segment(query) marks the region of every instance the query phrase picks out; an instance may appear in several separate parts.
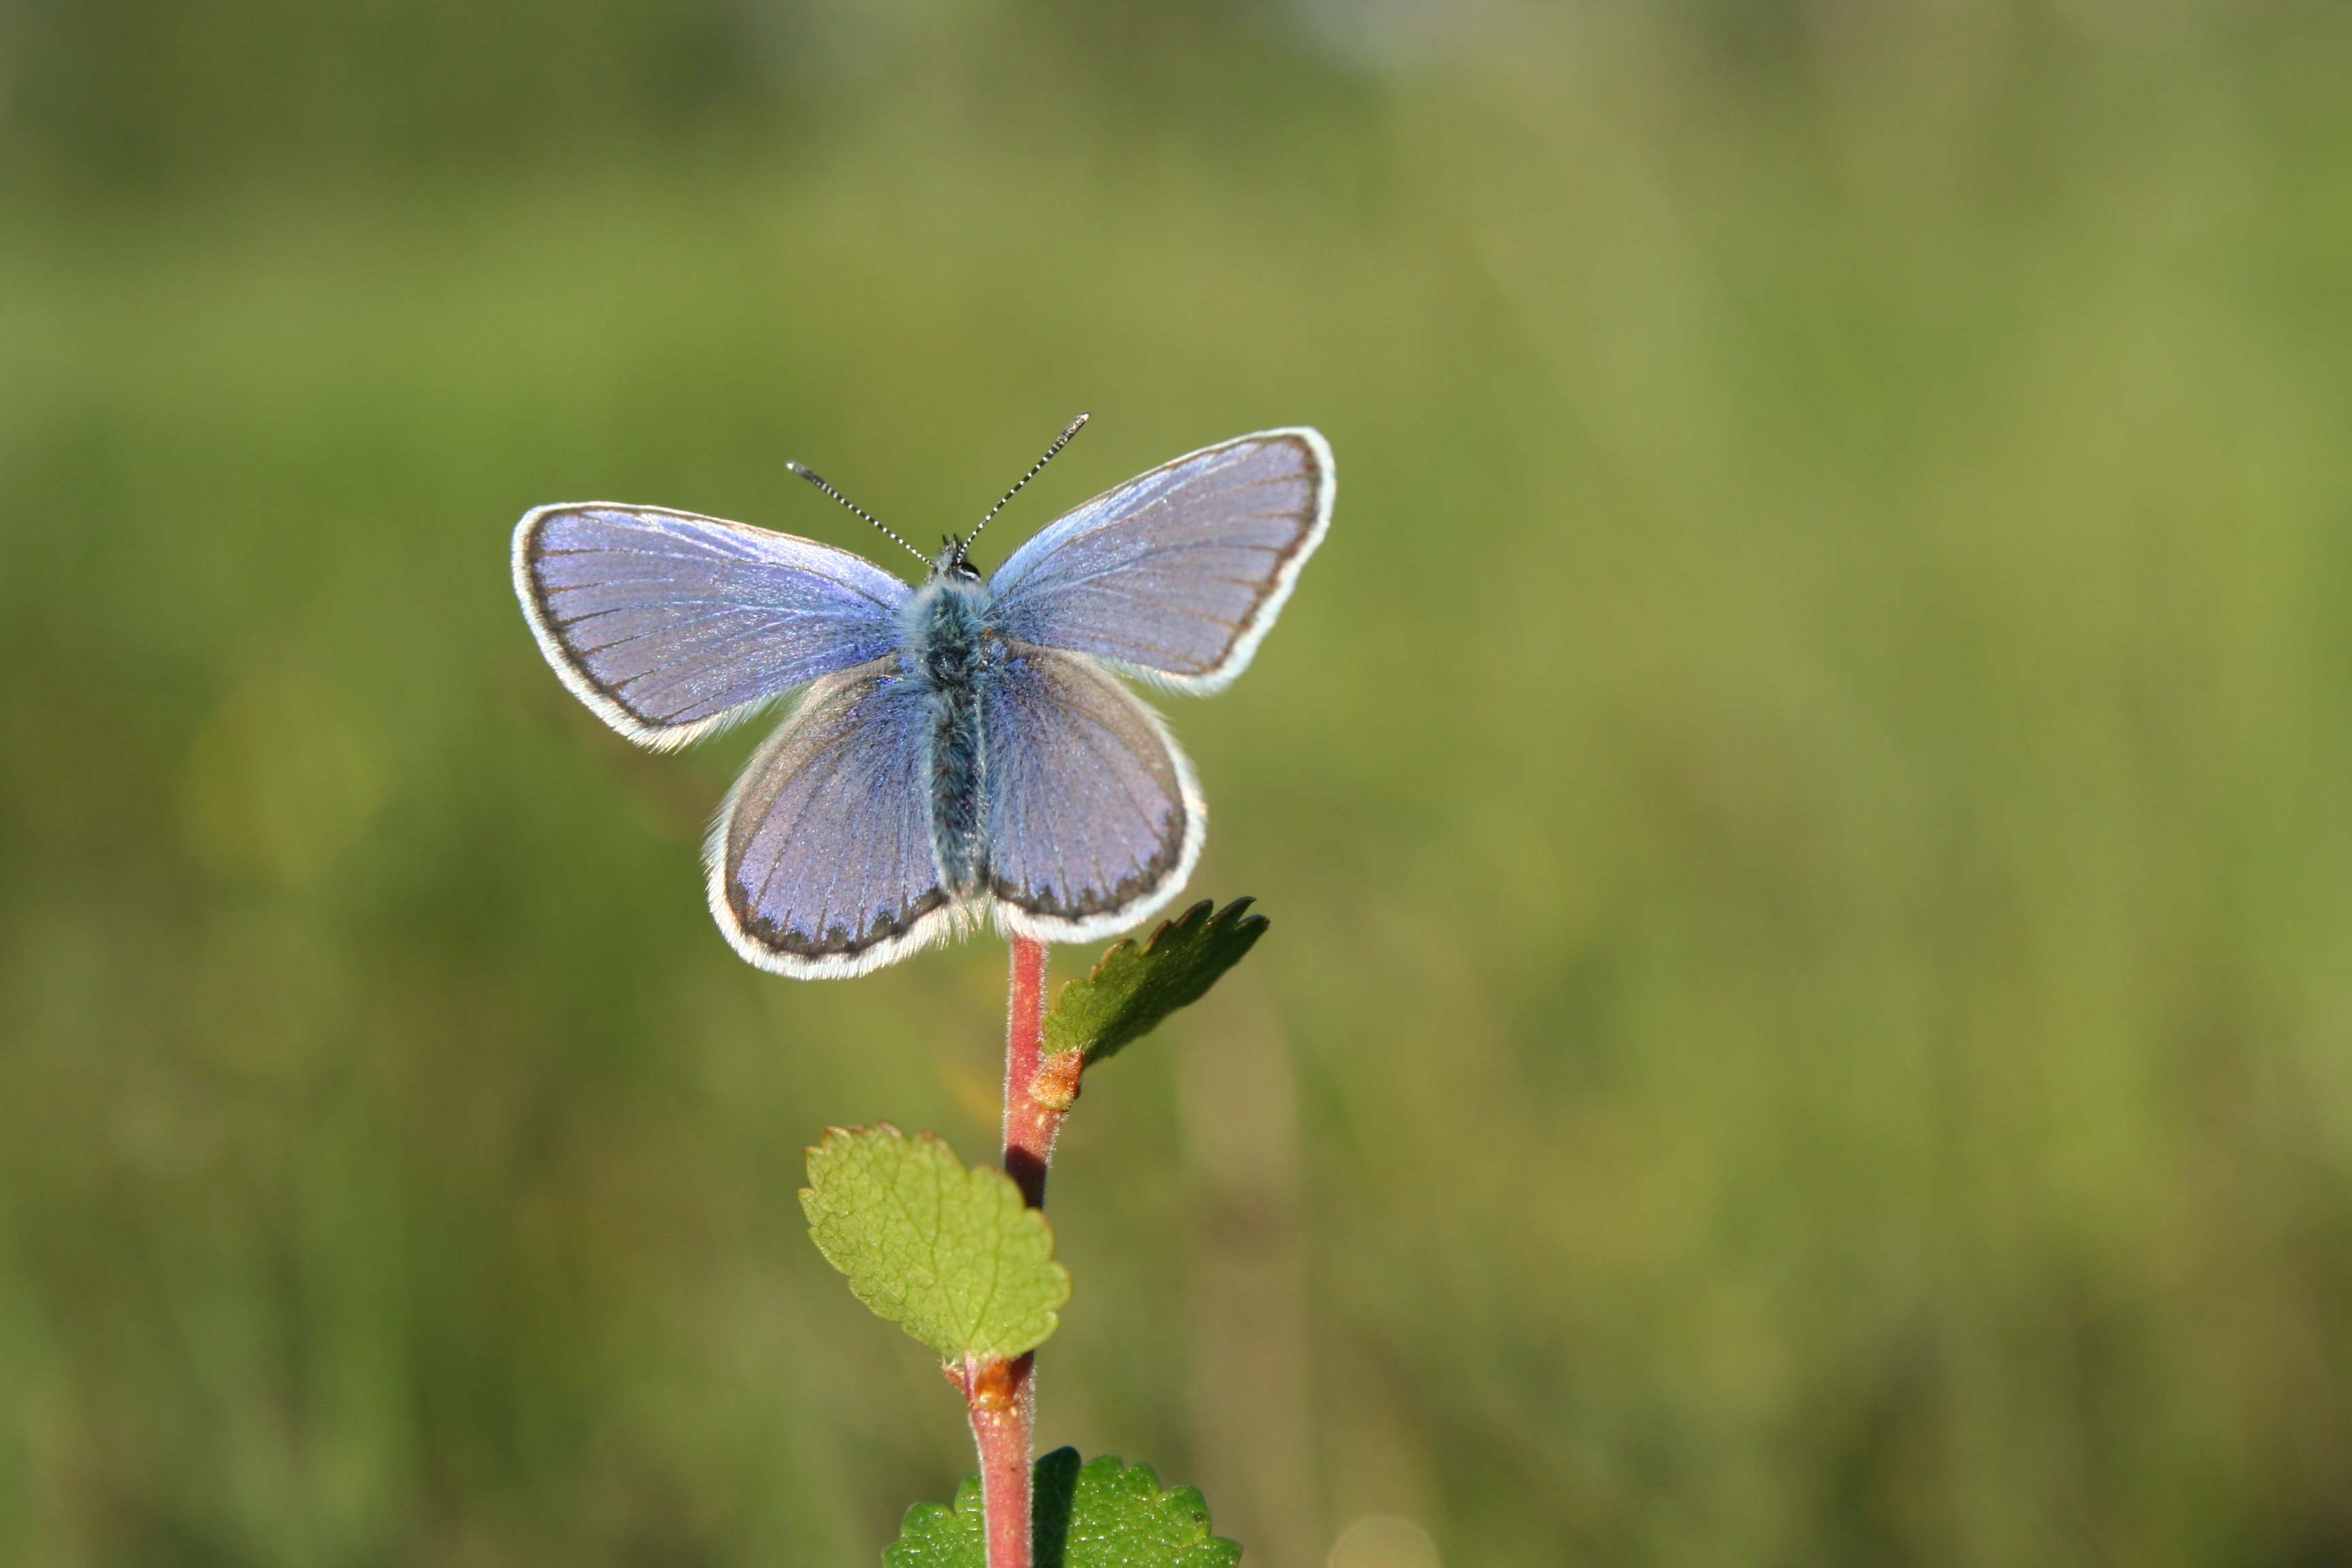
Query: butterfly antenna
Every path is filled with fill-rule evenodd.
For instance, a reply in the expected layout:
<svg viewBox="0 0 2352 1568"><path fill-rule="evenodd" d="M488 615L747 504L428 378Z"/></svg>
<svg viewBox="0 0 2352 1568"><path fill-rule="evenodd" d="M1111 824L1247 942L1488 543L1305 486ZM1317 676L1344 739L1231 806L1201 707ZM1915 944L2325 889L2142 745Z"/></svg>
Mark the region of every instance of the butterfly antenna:
<svg viewBox="0 0 2352 1568"><path fill-rule="evenodd" d="M958 547L957 560L960 566L965 561L970 546L988 522L1067 444L1089 419L1090 414L1082 411L1061 433L1047 450L1033 466L1004 495Z"/></svg>
<svg viewBox="0 0 2352 1568"><path fill-rule="evenodd" d="M877 519L850 500L813 470L796 462L787 461L785 467L869 523L929 565L931 559L907 542Z"/></svg>

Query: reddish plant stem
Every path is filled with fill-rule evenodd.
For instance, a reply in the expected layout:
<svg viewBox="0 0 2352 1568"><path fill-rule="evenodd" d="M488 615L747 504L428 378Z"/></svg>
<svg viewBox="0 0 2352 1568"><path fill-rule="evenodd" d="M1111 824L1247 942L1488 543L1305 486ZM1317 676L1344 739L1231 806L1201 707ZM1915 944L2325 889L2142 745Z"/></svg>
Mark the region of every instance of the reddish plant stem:
<svg viewBox="0 0 2352 1568"><path fill-rule="evenodd" d="M1011 973L1003 1123L1003 1169L1014 1180L1030 1207L1043 1208L1046 1175L1058 1127L1067 1106L1066 1100L1057 1106L1042 1103L1032 1091L1041 1066L1047 954L1045 943L1016 936L1012 942Z"/></svg>
<svg viewBox="0 0 2352 1568"><path fill-rule="evenodd" d="M1017 1184L1029 1206L1042 1209L1047 1172L1059 1124L1076 1094L1077 1052L1064 1053L1067 1060L1042 1057L1047 952L1044 943L1015 936L1012 943L1003 1118L1003 1168ZM1034 1352L1013 1360L967 1360L961 1373L981 1468L989 1568L1032 1568L1031 1481L1034 1416Z"/></svg>
<svg viewBox="0 0 2352 1568"><path fill-rule="evenodd" d="M979 1456L984 1514L987 1568L1032 1568L1032 1458L1034 1414L1034 1352L1012 1361L968 1359L962 1370L969 1415Z"/></svg>

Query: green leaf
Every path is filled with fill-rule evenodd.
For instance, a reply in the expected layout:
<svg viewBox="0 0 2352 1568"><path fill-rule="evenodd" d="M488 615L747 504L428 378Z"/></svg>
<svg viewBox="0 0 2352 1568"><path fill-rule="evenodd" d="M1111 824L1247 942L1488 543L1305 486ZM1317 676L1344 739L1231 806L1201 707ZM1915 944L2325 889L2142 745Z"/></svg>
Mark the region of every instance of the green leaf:
<svg viewBox="0 0 2352 1568"><path fill-rule="evenodd" d="M1246 914L1254 900L1242 897L1213 914L1213 903L1205 900L1158 928L1146 946L1127 939L1108 949L1087 977L1063 985L1044 1022L1046 1053L1082 1049L1087 1065L1107 1058L1153 1030L1171 1013L1202 998L1255 943L1270 924L1265 917Z"/></svg>
<svg viewBox="0 0 2352 1568"><path fill-rule="evenodd" d="M1108 1454L1080 1466L1076 1450L1066 1447L1039 1458L1033 1472L1034 1568L1234 1568L1242 1555L1239 1543L1212 1535L1208 1511L1200 1493L1190 1487L1162 1490L1149 1466L1128 1466ZM951 1508L919 1502L905 1514L900 1539L883 1552L886 1568L985 1568L985 1530L979 1479L968 1477Z"/></svg>
<svg viewBox="0 0 2352 1568"><path fill-rule="evenodd" d="M847 1276L853 1293L879 1315L950 1360L1014 1357L1034 1348L1053 1334L1070 1289L1067 1272L1052 1259L1053 1234L1043 1214L1027 1207L1013 1181L992 1167L966 1168L944 1142L927 1132L909 1139L887 1123L877 1128L831 1129L808 1154L809 1186L799 1194L814 1240L827 1260Z"/></svg>

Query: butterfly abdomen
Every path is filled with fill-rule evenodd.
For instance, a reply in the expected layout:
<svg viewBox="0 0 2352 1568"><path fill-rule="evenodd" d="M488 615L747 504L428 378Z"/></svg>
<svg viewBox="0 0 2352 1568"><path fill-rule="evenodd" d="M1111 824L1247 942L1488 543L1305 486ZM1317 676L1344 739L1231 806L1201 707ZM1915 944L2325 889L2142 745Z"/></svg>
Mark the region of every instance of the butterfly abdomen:
<svg viewBox="0 0 2352 1568"><path fill-rule="evenodd" d="M982 631L986 590L976 583L947 576L932 578L909 603L908 663L924 692L929 825L934 858L944 888L957 899L971 898L986 886L989 871L982 808L984 761L981 694L989 659Z"/></svg>

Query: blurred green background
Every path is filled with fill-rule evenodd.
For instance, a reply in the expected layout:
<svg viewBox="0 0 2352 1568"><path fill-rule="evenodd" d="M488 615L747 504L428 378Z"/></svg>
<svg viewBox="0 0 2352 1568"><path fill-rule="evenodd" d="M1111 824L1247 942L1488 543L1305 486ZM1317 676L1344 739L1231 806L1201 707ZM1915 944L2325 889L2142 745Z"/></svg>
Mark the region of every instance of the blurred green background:
<svg viewBox="0 0 2352 1568"><path fill-rule="evenodd" d="M1338 524L1250 675L1215 702L1168 701L1213 805L1199 895L1258 894L1276 931L1219 994L1091 1079L1056 1163L1054 1215L1077 1293L1043 1361L1041 1434L1197 1483L1257 1567L1600 1564L2352 1564L2352 9L2328 0L1298 0L1177 5L1129 0L14 0L0 31L0 1562L45 1568L871 1563L909 1500L946 1498L971 1461L959 1404L922 1352L855 1304L804 1237L799 1152L825 1124L887 1118L991 1154L1004 955L992 938L847 984L771 979L731 957L702 908L699 833L754 730L673 758L635 753L558 688L510 596L508 531L530 504L599 496L699 510L892 554L782 467L800 458L914 537L966 527L1079 408L1096 422L1001 521L995 557L1059 509L1179 451L1268 424L1316 423L1339 455Z"/></svg>

